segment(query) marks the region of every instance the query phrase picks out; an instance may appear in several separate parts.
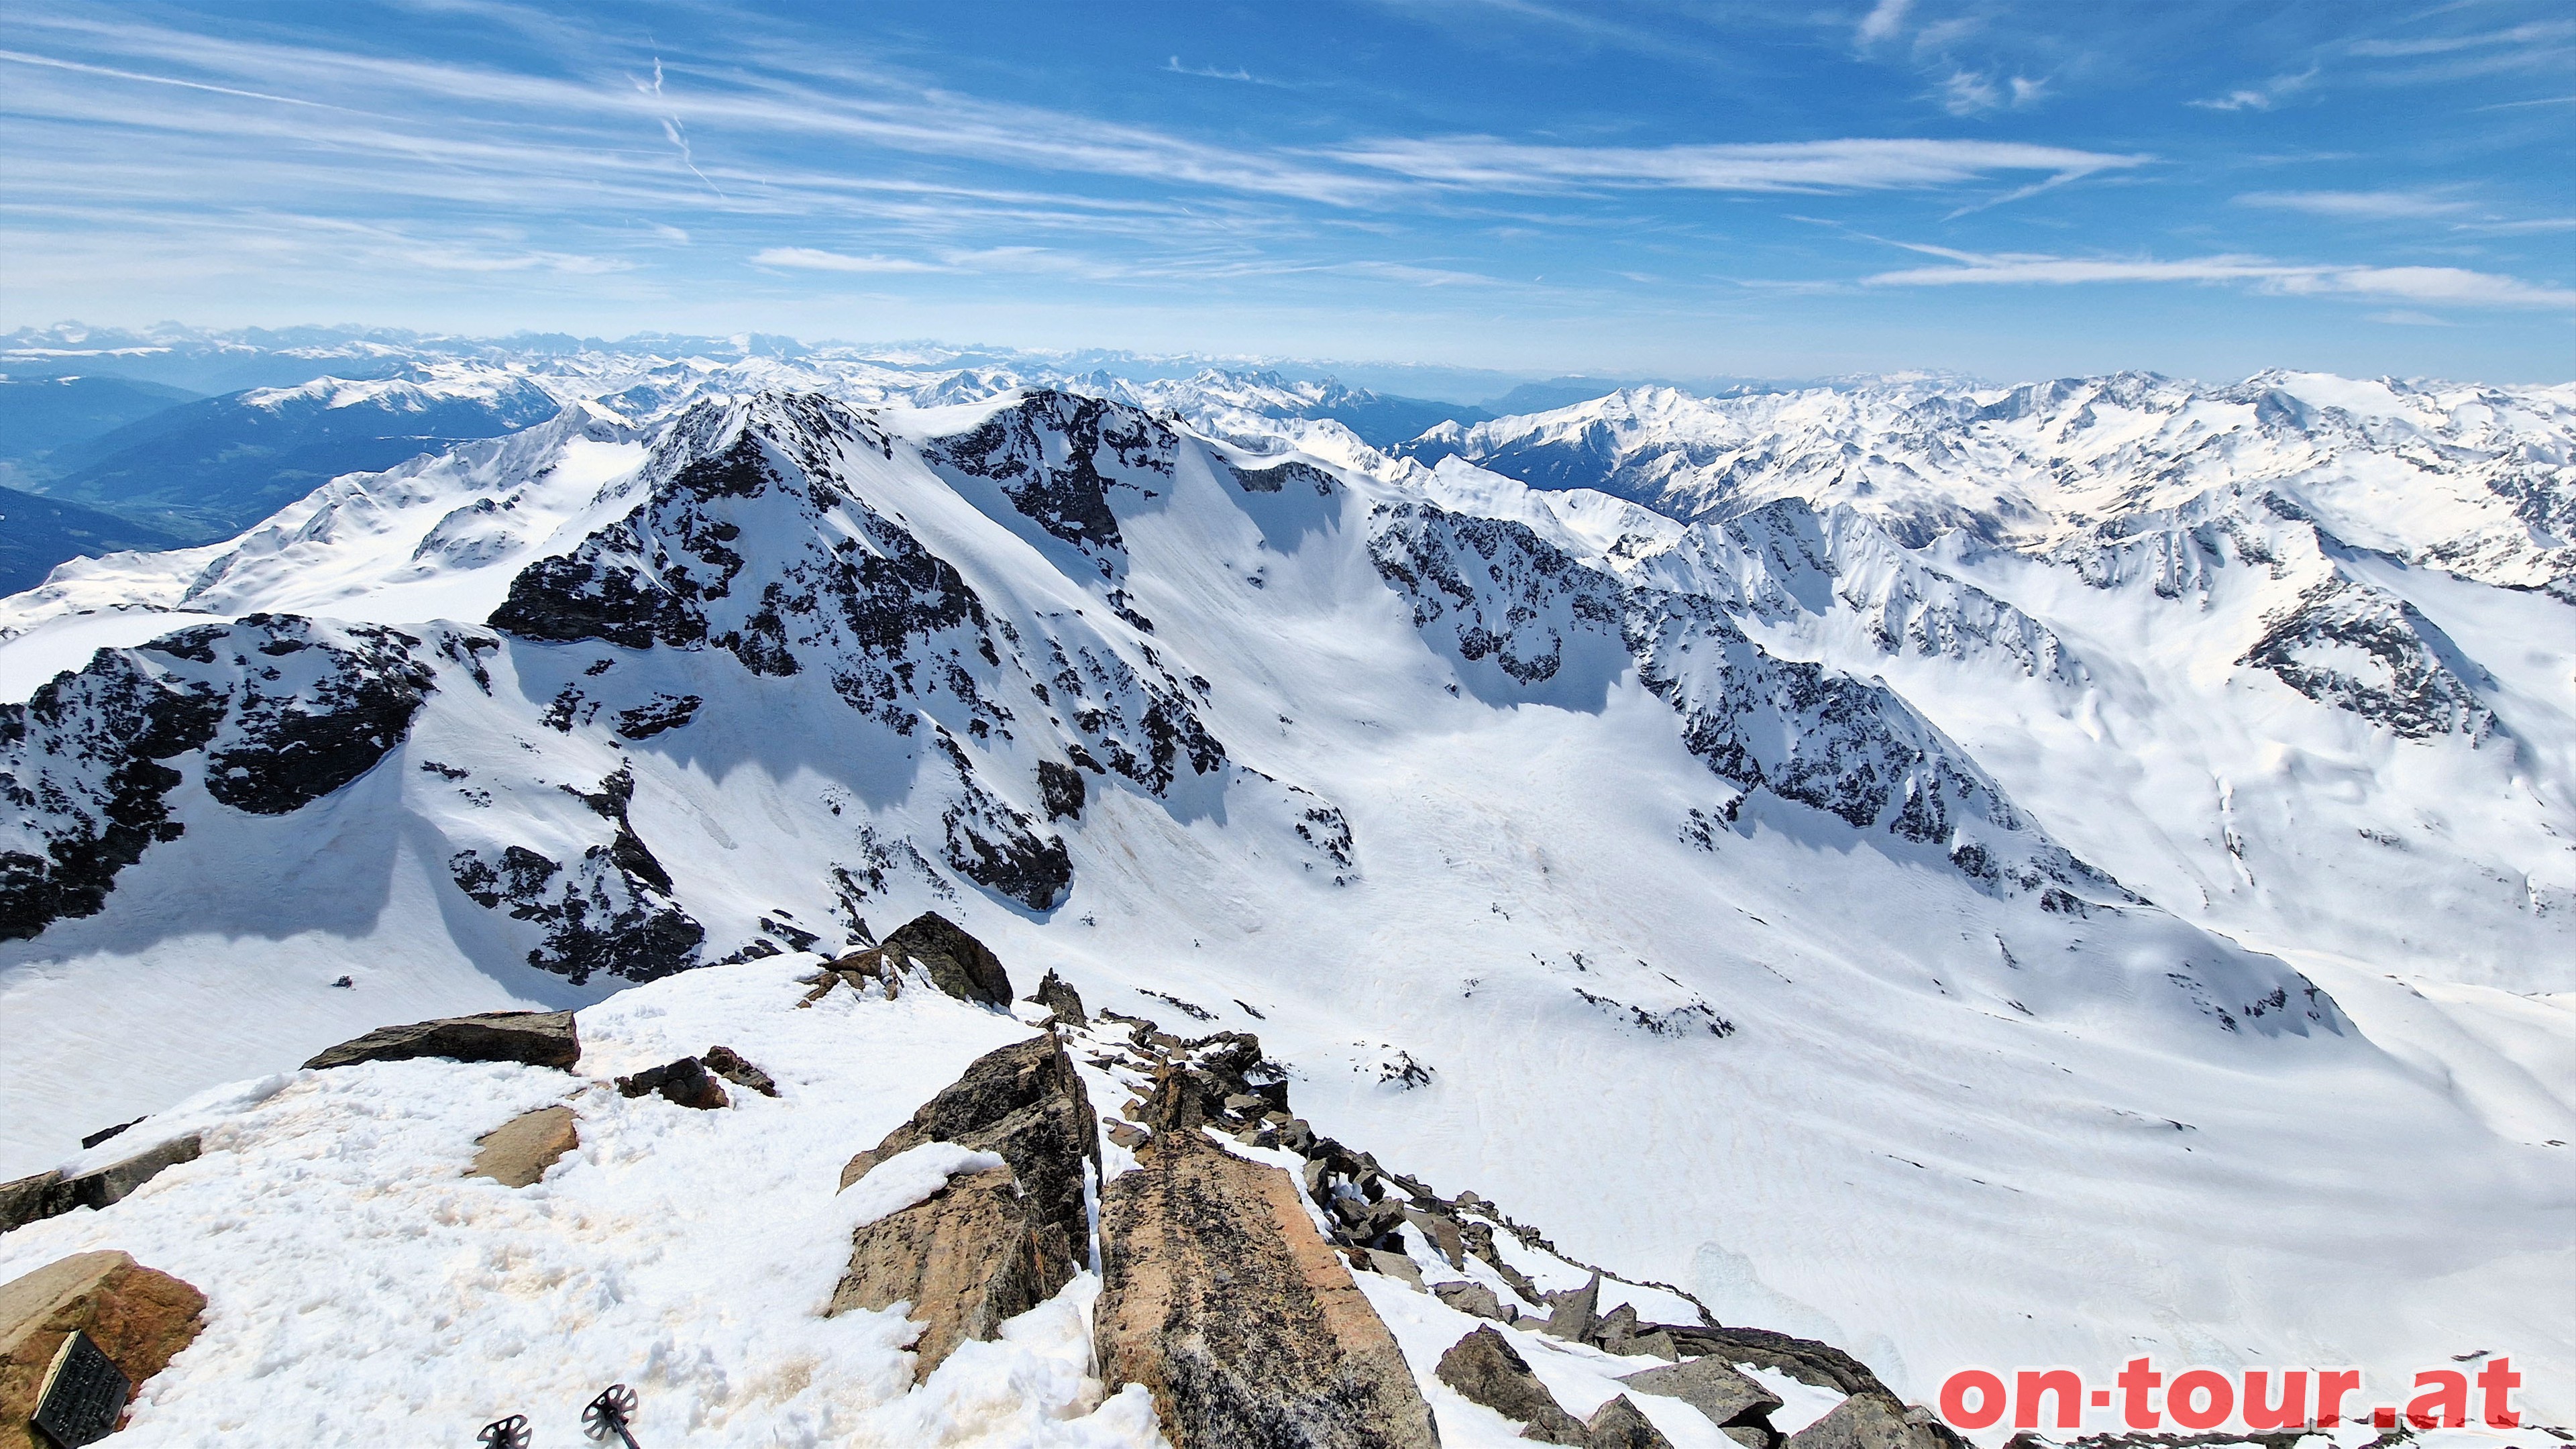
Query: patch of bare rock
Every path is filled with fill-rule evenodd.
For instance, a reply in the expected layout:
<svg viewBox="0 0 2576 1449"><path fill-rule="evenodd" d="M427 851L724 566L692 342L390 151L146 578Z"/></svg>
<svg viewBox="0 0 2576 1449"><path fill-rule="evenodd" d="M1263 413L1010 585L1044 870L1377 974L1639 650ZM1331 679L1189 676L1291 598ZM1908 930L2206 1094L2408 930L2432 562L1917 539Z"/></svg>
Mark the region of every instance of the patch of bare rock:
<svg viewBox="0 0 2576 1449"><path fill-rule="evenodd" d="M548 1168L579 1144L578 1128L571 1107L556 1104L524 1113L479 1139L469 1175L486 1177L509 1187L523 1187L537 1182Z"/></svg>

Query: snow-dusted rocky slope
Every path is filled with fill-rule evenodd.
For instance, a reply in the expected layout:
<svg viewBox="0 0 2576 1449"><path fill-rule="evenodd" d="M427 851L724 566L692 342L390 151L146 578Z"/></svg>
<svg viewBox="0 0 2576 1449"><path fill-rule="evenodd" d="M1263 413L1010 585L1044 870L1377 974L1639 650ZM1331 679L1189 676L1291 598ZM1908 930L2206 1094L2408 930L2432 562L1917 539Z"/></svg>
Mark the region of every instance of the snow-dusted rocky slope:
<svg viewBox="0 0 2576 1449"><path fill-rule="evenodd" d="M2482 443L2376 421L2269 472L2247 461L2280 406L2192 393L2193 425L2115 404L2167 384L2088 383L2091 425L2201 443L2112 448L2016 475L1907 460L1908 494L1854 464L1706 495L1531 464L1564 414L1461 431L1551 492L1467 464L1386 458L1328 422L1206 431L1096 396L1029 390L936 407L673 382L649 409L578 400L551 424L326 488L228 545L75 563L0 608L19 705L1 722L0 995L22 1063L3 1085L10 1170L44 1167L83 1132L391 1021L518 1003L576 1004L695 965L828 950L935 905L1029 970L1175 1027L1257 1029L1318 1126L1543 1222L1571 1255L1691 1288L1720 1317L1836 1340L1917 1398L1962 1363L2361 1362L2392 1378L2448 1355L2508 1344L2536 1388L2567 1381L2568 1015L2576 636L2563 598L2567 399L2536 389L2451 405ZM2078 403L2016 414L2059 438Z"/></svg>

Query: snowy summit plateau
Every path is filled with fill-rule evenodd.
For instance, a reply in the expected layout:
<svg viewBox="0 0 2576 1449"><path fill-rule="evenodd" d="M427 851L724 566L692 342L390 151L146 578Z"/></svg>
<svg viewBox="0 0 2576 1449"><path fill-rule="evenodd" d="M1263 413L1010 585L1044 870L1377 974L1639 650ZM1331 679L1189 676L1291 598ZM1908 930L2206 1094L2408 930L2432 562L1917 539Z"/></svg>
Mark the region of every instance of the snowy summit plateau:
<svg viewBox="0 0 2576 1449"><path fill-rule="evenodd" d="M160 532L144 551L66 542L0 604L0 1275L72 1301L161 1304L120 1443L457 1443L517 1412L552 1444L616 1381L644 1444L1670 1445L1690 1449L1947 1449L1941 1387L1960 1368L2353 1366L2385 1403L2424 1368L2510 1354L2525 1424L2576 1422L2576 385L2447 385L2278 371L2213 385L2136 372L2007 385L1918 376L1702 393L1641 385L1502 417L1268 371L644 341L599 348L205 345L262 377L53 456L41 498ZM113 346L66 332L12 336L12 366L101 371ZM2541 1445L2530 1429L2422 1431L2427 1442ZM2398 1442L2356 1420L2307 1448Z"/></svg>

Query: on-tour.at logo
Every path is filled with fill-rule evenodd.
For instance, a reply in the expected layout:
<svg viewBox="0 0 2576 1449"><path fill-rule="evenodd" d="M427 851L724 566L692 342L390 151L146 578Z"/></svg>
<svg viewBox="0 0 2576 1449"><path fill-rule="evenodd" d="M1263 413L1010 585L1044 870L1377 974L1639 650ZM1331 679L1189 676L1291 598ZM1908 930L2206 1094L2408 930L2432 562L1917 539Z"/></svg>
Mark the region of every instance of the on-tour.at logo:
<svg viewBox="0 0 2576 1449"><path fill-rule="evenodd" d="M2496 1356L2474 1371L2449 1366L2417 1371L2406 1405L2370 1404L2361 1369L2247 1368L2234 1378L2215 1368L2193 1367L2165 1376L2147 1356L2131 1359L2108 1387L2088 1387L2080 1371L2064 1367L2016 1370L2009 1385L2001 1374L1981 1368L1960 1369L1944 1380L1939 1398L1940 1415L1954 1428L1973 1431L1995 1427L2009 1412L2014 1429L2080 1429L2087 1410L2115 1410L2127 1429L2152 1432L2167 1425L2202 1432L2233 1423L2252 1431L2335 1427L2348 1422L2392 1430L2403 1423L2414 1428L2519 1427L2521 1414L2511 1404L2512 1392L2523 1383L2507 1356Z"/></svg>

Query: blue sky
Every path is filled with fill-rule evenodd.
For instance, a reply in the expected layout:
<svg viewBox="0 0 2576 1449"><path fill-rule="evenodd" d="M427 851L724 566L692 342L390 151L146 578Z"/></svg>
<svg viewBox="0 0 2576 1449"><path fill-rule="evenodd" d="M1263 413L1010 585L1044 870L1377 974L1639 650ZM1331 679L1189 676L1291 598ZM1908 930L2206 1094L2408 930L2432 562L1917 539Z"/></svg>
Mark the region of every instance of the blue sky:
<svg viewBox="0 0 2576 1449"><path fill-rule="evenodd" d="M363 323L460 332L670 330L1437 363L1539 373L1774 377L1940 367L2005 379L2138 367L2219 379L2274 365L2520 382L2576 377L2576 22L2565 3L2022 4L2020 0L1575 4L1568 0L1312 0L1299 4L514 5L493 0L99 6L11 0L0 35L0 323Z"/></svg>

